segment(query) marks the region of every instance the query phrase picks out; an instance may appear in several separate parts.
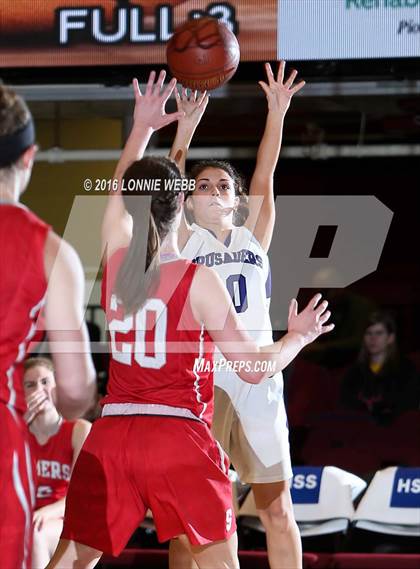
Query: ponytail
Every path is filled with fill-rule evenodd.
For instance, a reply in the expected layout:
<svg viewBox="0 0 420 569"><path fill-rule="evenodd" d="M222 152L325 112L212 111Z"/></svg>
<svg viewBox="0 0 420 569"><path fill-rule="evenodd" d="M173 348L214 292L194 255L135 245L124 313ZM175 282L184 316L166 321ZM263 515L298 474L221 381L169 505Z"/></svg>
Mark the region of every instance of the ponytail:
<svg viewBox="0 0 420 569"><path fill-rule="evenodd" d="M160 279L160 248L161 242L166 236L176 215L178 207L177 192L164 190L147 192L138 190L130 195L124 194L124 203L133 220L133 235L130 245L117 275L114 289L118 298L122 301L126 314L132 314L139 310L156 289ZM128 188L128 180L155 179L176 179L181 177L178 167L168 159L152 157L147 157L132 164L124 175L124 179ZM148 226L147 243L144 237L144 230Z"/></svg>
<svg viewBox="0 0 420 569"><path fill-rule="evenodd" d="M138 311L144 303L149 293L152 293L159 279L160 269L159 265L160 249L160 240L157 228L152 214L150 211L147 247L144 238L143 228L141 224L134 220L132 240L126 255L118 273L115 285L115 291L118 297L122 301L127 315ZM145 258L146 260L145 265L141 266Z"/></svg>

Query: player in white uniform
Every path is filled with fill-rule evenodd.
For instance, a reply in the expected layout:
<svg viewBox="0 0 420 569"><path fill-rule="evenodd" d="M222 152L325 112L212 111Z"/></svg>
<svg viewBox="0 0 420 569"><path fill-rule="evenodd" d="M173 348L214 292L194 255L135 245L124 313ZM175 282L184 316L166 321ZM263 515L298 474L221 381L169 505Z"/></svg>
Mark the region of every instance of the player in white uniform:
<svg viewBox="0 0 420 569"><path fill-rule="evenodd" d="M196 182L196 187L186 204L195 222L189 226L186 222L179 230L179 246L182 256L215 269L225 283L240 319L260 346L273 341L269 312L269 305L271 293L270 270L267 254L271 240L275 218L273 187L273 177L280 150L284 118L293 95L303 87L304 82L293 85L297 74L294 70L283 83L285 63L281 61L276 79L269 64L266 64L267 83L259 82L267 97L268 112L265 130L258 150L256 166L250 185L248 206L249 214L243 226L235 216L240 216L245 199L240 179L230 164L214 161L204 162L193 169L192 175ZM215 411L213 431L217 439L222 443L242 481L251 484L259 514L266 531L268 556L272 569L300 568L302 555L299 532L294 519L288 481L292 476L288 438L287 420L284 406L282 373L278 373L257 386L243 385L237 375L228 371L215 371ZM188 97L184 91L177 99L178 109L186 113L180 120L171 155L183 167L188 147L207 104L207 98L204 94L197 101L194 93ZM188 567L187 557L180 544L173 542L171 546L171 568L175 569Z"/></svg>

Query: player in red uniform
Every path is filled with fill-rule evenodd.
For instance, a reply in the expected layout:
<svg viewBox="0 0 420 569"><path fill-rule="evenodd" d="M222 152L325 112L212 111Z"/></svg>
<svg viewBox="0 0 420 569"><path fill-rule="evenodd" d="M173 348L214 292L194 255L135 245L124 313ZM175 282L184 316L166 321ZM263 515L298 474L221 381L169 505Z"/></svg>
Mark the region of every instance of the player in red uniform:
<svg viewBox="0 0 420 569"><path fill-rule="evenodd" d="M241 368L240 375L246 382L257 383L273 372L260 372L262 362L273 362L282 370L308 342L333 328L325 325L329 317L325 302L319 305L320 294L298 316L295 301L291 305L288 334L275 344L259 348L239 324L224 286L213 271L180 258L177 246L177 230L182 214L183 194L167 188L166 182L182 180L177 166L168 159L146 158L136 161L126 171L128 150L123 153L115 177L124 171L123 188L137 187L137 192L120 192L111 196L104 220L103 235L108 247L102 298L110 328L112 354L108 390L102 418L95 422L75 466L68 493L62 538L48 568L65 567L92 568L104 552L118 555L148 510L152 510L159 539L163 541L178 536L187 543L200 569L238 568L237 543L226 457L210 432L213 395L211 366L195 367L195 361L210 362L215 342L230 362L237 365L248 359L249 367ZM173 80L161 95L164 78L163 71L155 85L152 72L143 97L135 83L136 105L134 126L126 147L141 141L139 159L152 133L174 117L165 117L164 106L175 85ZM143 192L141 185L151 180L154 188ZM148 270L145 276L141 269L144 264Z"/></svg>
<svg viewBox="0 0 420 569"><path fill-rule="evenodd" d="M0 518L0 538L1 566L5 569L29 568L30 564L32 525L32 510L34 498L33 474L29 448L27 428L22 417L26 407L22 386L23 362L29 344L35 333L38 313L44 308L47 328L59 380L57 391L60 407L69 417L77 415L90 405L94 390L94 374L86 330L81 324L83 316L83 274L79 258L72 248L57 236L48 225L19 203L20 197L28 184L36 151L34 128L31 115L24 101L8 88L0 84L0 338L0 462L0 485L2 496L2 514ZM81 342L83 354L58 354L56 342L69 340Z"/></svg>
<svg viewBox="0 0 420 569"><path fill-rule="evenodd" d="M50 359L42 357L35 357L26 360L24 366L25 370L23 382L25 396L28 408L25 417L30 433L30 444L33 457L36 463L36 502L33 516L34 526L32 560L32 569L38 569L47 565L58 543L63 524L65 501L72 469L91 427L89 422L82 419L67 421L60 415L55 405L54 393L56 385L53 365Z"/></svg>

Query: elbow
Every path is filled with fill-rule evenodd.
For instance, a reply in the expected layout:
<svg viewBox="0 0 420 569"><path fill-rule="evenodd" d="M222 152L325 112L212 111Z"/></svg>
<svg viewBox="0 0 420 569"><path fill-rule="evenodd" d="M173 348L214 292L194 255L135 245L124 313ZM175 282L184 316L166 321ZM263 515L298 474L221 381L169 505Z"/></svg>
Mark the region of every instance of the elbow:
<svg viewBox="0 0 420 569"><path fill-rule="evenodd" d="M93 374L89 374L87 381L73 388L61 389L58 385L57 394L57 407L65 419L73 420L84 416L88 410L92 407L96 400L97 394L96 376Z"/></svg>
<svg viewBox="0 0 420 569"><path fill-rule="evenodd" d="M269 376L273 375L273 366L264 354L257 348L254 353L248 355L246 360L242 354L236 358L234 364L233 369L242 380L251 384L258 384L265 380Z"/></svg>
<svg viewBox="0 0 420 569"><path fill-rule="evenodd" d="M267 373L259 371L251 371L241 370L238 374L241 379L242 380L247 383L254 384L258 384L262 382L268 375Z"/></svg>

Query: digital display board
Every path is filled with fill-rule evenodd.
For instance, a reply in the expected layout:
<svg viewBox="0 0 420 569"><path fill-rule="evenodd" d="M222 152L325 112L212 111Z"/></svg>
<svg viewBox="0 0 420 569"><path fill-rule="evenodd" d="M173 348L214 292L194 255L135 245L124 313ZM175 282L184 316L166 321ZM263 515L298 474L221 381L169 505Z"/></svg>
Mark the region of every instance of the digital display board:
<svg viewBox="0 0 420 569"><path fill-rule="evenodd" d="M291 60L354 59L420 57L420 0L278 0L278 59Z"/></svg>
<svg viewBox="0 0 420 569"><path fill-rule="evenodd" d="M5 68L65 66L165 64L165 45L176 27L190 18L208 15L221 19L237 36L240 44L242 61L259 61L279 59L294 60L352 59L420 57L420 0L232 0L220 1L198 0L20 0L16 1L0 0L0 66Z"/></svg>
<svg viewBox="0 0 420 569"><path fill-rule="evenodd" d="M240 44L242 61L255 61L276 59L277 19L277 0L231 0L227 1L189 0L21 0L15 2L0 0L0 66L5 67L160 64L165 62L165 45L175 28L189 19L205 15L220 18L237 36Z"/></svg>

